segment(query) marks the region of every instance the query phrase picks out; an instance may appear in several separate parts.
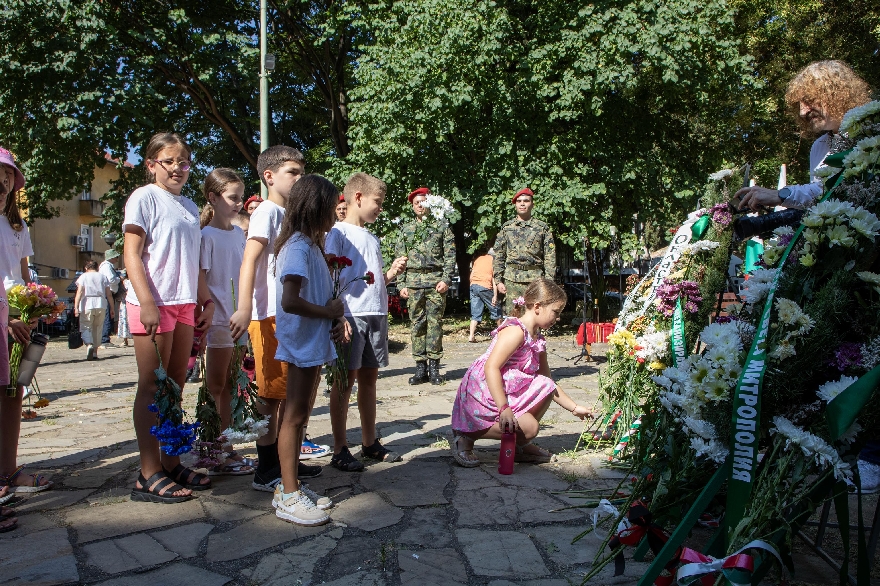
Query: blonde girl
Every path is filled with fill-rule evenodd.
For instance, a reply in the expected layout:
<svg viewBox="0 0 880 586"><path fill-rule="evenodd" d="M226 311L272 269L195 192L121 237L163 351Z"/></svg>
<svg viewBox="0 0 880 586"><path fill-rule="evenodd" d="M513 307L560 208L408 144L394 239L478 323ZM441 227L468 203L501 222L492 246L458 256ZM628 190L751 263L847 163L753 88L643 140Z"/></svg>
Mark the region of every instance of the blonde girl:
<svg viewBox="0 0 880 586"><path fill-rule="evenodd" d="M553 401L580 419L591 415L590 411L573 400L552 380L545 349L546 341L541 332L558 322L566 301L565 291L550 280L541 279L529 284L522 298L514 299L514 317L507 318L493 333L494 338L487 351L473 363L464 376L455 399L452 417L453 439L451 449L455 462L465 467L476 467L481 463L472 450L476 439L501 439L503 432L515 432L517 436L516 462L548 463L553 455L531 442L539 433L539 422Z"/></svg>
<svg viewBox="0 0 880 586"><path fill-rule="evenodd" d="M206 333L206 380L208 389L215 402L221 421L221 429L229 428L231 419L231 382L229 370L235 344L231 335L229 319L235 309L233 303L233 286L237 287L245 243L244 231L231 223L242 209L245 186L243 181L232 169L219 168L212 171L204 181L203 192L207 203L202 212L202 221L200 259L200 270L216 307L211 324ZM220 475L243 475L253 473L253 468L232 450L232 446L225 446L230 452L225 463L209 470L209 476ZM247 344L246 333L237 343Z"/></svg>
<svg viewBox="0 0 880 586"><path fill-rule="evenodd" d="M192 491L210 489L210 479L181 465L179 458L161 452L159 442L149 431L156 423L156 416L150 409L156 389L157 347L168 376L183 388L194 330L204 331L211 323L215 306L199 269L200 234L199 211L196 205L181 193L189 177L192 150L178 134L160 133L152 137L143 153L149 184L135 190L126 202L123 227L125 268L131 285L126 296L126 305L138 369L138 387L133 409L133 417L140 455L140 474L131 494L131 500L174 504L192 498Z"/></svg>

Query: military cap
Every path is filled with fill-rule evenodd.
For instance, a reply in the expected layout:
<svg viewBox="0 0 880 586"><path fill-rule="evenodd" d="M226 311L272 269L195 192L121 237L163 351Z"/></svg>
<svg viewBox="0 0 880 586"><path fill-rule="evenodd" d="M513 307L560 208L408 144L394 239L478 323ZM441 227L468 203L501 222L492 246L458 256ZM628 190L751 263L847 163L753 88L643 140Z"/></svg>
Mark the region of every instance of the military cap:
<svg viewBox="0 0 880 586"><path fill-rule="evenodd" d="M511 203L515 203L518 197L522 195L532 196L533 198L534 194L533 191L528 188L523 188L516 193L511 200Z"/></svg>
<svg viewBox="0 0 880 586"><path fill-rule="evenodd" d="M408 201L411 203L416 196L421 195L427 195L431 193L428 187L421 187L416 189L409 193L408 197Z"/></svg>

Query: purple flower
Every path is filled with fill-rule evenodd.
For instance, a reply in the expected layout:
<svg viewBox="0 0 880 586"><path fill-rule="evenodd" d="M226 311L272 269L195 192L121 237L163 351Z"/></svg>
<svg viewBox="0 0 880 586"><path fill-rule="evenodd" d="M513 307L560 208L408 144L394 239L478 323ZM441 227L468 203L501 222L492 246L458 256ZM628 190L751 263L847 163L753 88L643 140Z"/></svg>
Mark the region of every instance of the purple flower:
<svg viewBox="0 0 880 586"><path fill-rule="evenodd" d="M862 360L861 347L859 344L850 342L843 342L835 352L833 359L829 360L829 364L837 368L840 372L844 372L851 367L858 367L862 366Z"/></svg>
<svg viewBox="0 0 880 586"><path fill-rule="evenodd" d="M720 203L713 206L710 210L712 221L722 226L728 226L732 221L732 215L730 212L728 203Z"/></svg>
<svg viewBox="0 0 880 586"><path fill-rule="evenodd" d="M677 300L681 297L685 309L690 313L697 313L699 309L697 302L702 301L698 283L691 281L683 281L676 284L672 284L665 281L657 290L656 294L660 301L658 310L667 317L673 314Z"/></svg>

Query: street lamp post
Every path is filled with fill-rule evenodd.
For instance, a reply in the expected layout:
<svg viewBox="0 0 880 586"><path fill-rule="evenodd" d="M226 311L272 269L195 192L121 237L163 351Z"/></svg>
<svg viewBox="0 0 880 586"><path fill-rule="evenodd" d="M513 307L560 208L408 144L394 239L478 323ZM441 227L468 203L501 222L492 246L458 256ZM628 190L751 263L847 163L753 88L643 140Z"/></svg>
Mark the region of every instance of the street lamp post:
<svg viewBox="0 0 880 586"><path fill-rule="evenodd" d="M265 151L269 146L269 105L268 98L269 91L267 61L267 7L266 0L260 0L260 112L260 152ZM261 177L261 198L265 201L268 197L267 188Z"/></svg>

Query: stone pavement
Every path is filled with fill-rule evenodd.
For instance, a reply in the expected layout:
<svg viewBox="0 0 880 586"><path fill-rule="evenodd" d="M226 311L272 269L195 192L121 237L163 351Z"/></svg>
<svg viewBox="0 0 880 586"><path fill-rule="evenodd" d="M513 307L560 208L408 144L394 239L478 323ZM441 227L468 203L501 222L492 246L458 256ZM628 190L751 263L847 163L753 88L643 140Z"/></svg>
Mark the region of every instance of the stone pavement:
<svg viewBox="0 0 880 586"><path fill-rule="evenodd" d="M585 509L561 509L576 501L558 493L570 489L613 488L617 474L601 466L603 454L581 452L544 465L517 465L513 476L497 474L497 442L478 441L479 468L464 469L452 463L447 440L454 393L466 368L488 343L468 344L463 337L447 337L443 367L450 381L441 386L407 386L412 364L402 334L392 335L391 365L380 374L378 422L383 442L404 456L402 464L368 463L362 473L342 473L330 467L328 458L311 461L323 466L323 475L308 482L313 489L334 499L333 522L320 528L302 528L277 520L270 505L271 495L250 489L251 476L213 478L214 487L188 502L175 505L132 503L128 496L137 474L137 458L131 419L136 369L132 348L103 350L101 361L87 363L81 350L71 351L59 342L51 342L38 375L43 395L52 401L34 420L23 421L19 461L55 480L54 489L13 503L19 517L19 529L0 535L0 583L32 586L75 583L134 586L179 585L415 585L561 586L580 583L601 541L590 535L572 546L571 540L589 524ZM593 406L597 392L597 362L575 366L569 359L579 353L568 337L549 339L550 365L558 382L579 402ZM559 454L574 447L584 425L554 404L545 417L538 443ZM319 393L308 431L317 443L331 443L327 395ZM591 584L635 584L646 565L628 561L626 575L613 577L610 565ZM352 403L349 442L356 457L360 452L357 405ZM189 384L184 395L189 413L194 413L195 385ZM252 443L240 451L255 456Z"/></svg>

